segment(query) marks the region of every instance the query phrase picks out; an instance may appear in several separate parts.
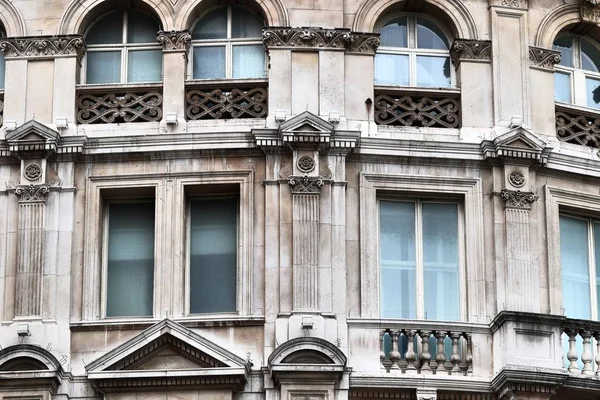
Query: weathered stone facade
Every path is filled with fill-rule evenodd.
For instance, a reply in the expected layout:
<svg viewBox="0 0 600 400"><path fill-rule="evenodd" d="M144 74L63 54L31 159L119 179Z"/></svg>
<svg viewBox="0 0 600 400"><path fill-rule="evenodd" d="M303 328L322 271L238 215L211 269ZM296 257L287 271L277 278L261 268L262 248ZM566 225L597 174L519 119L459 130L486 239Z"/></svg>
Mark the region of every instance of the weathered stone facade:
<svg viewBox="0 0 600 400"><path fill-rule="evenodd" d="M600 38L600 4L593 0L193 0L134 0L125 3L96 0L0 0L5 79L1 100L0 159L0 399L184 399L293 400L385 398L425 400L596 399L600 388L600 323L597 316L579 320L565 312L564 298L591 299L579 293L563 293L560 222L562 214L600 218L600 110L554 101L554 71L562 56L552 45L560 31ZM381 267L381 201L413 200L418 220L423 202L455 203L458 215L459 303L455 322L428 317L423 305L429 296L421 268L415 290L416 318L386 318ZM235 238L234 311L213 313L190 313L191 201L200 198L233 197L238 201ZM155 44L162 49L162 83L82 84L93 43L85 43L87 29L115 6L151 13L160 23ZM265 79L192 80L193 25L207 10L220 4L244 6L265 17L262 39L269 71ZM138 199L155 203L150 316L110 316L107 310L110 205ZM447 54L452 84L446 88L374 84L374 57L381 44L379 32L385 19L393 15L431 18L450 37Z"/></svg>

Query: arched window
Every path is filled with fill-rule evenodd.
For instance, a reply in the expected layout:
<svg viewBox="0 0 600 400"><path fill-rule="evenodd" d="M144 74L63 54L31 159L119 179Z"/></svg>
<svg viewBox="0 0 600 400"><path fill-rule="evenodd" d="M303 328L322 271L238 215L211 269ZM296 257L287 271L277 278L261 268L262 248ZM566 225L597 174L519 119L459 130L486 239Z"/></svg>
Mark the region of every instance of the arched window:
<svg viewBox="0 0 600 400"><path fill-rule="evenodd" d="M143 12L135 10L117 10L109 13L100 18L90 27L85 36L87 47L85 67L85 84L157 82L162 81L162 50L156 39L157 33L160 29L160 24L156 19Z"/></svg>
<svg viewBox="0 0 600 400"><path fill-rule="evenodd" d="M192 79L238 79L261 78L266 76L266 66L265 53L262 43L262 30L265 19L245 8L238 6L223 6L209 11L199 18L192 30Z"/></svg>
<svg viewBox="0 0 600 400"><path fill-rule="evenodd" d="M561 63L555 67L555 101L596 108L600 108L600 46L594 41L586 37L570 34L558 35L554 42L553 49L561 51Z"/></svg>
<svg viewBox="0 0 600 400"><path fill-rule="evenodd" d="M408 15L393 18L384 23L380 30L381 38L381 43L375 56L375 83L381 85L391 85L429 87L451 87L453 83L449 52L449 39L445 32L435 23L421 16Z"/></svg>

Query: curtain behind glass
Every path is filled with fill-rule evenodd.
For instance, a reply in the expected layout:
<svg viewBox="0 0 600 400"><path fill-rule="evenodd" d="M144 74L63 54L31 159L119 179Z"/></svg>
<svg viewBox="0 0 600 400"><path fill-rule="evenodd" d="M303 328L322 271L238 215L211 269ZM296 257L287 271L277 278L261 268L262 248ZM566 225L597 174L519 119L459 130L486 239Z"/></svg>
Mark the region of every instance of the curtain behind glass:
<svg viewBox="0 0 600 400"><path fill-rule="evenodd" d="M560 65L569 67L573 67L573 35L565 35L567 36L562 36L556 39L553 44L553 49L561 52L561 60Z"/></svg>
<svg viewBox="0 0 600 400"><path fill-rule="evenodd" d="M238 45L233 47L233 78L260 78L266 76L265 63L265 51L262 45Z"/></svg>
<svg viewBox="0 0 600 400"><path fill-rule="evenodd" d="M193 79L216 79L225 78L225 46L216 46L214 47L193 47Z"/></svg>
<svg viewBox="0 0 600 400"><path fill-rule="evenodd" d="M588 237L587 220L564 216L560 216L560 247L562 278L562 296L564 313L568 318L591 319L590 296Z"/></svg>
<svg viewBox="0 0 600 400"><path fill-rule="evenodd" d="M449 57L421 56L417 56L417 86L424 87L451 87L451 82L450 61Z"/></svg>
<svg viewBox="0 0 600 400"><path fill-rule="evenodd" d="M110 204L109 209L107 285L107 302L106 317L139 316L153 316L153 284L154 262L154 220L155 206L153 202L142 203Z"/></svg>
<svg viewBox="0 0 600 400"><path fill-rule="evenodd" d="M449 46L445 35L437 25L425 19L417 18L417 48L424 49L429 49L448 50Z"/></svg>
<svg viewBox="0 0 600 400"><path fill-rule="evenodd" d="M262 38L262 29L264 25L264 21L257 15L241 7L234 7L232 9L232 23L231 30L232 38Z"/></svg>
<svg viewBox="0 0 600 400"><path fill-rule="evenodd" d="M90 84L111 83L116 83L120 82L121 68L121 51L88 51L87 55L86 70L86 83Z"/></svg>
<svg viewBox="0 0 600 400"><path fill-rule="evenodd" d="M158 82L162 80L162 61L163 57L162 50L130 50L128 53L128 82Z"/></svg>
<svg viewBox="0 0 600 400"><path fill-rule="evenodd" d="M571 103L571 75L567 73L555 72L554 74L555 90L554 92L555 96L555 100L560 102Z"/></svg>
<svg viewBox="0 0 600 400"><path fill-rule="evenodd" d="M410 82L409 79L409 55L404 55L390 54L376 53L374 62L375 76L375 83L381 85L395 85L408 86Z"/></svg>
<svg viewBox="0 0 600 400"><path fill-rule="evenodd" d="M407 17L402 17L394 20L385 25L380 31L380 38L382 47L401 47L405 48L408 47L407 30Z"/></svg>
<svg viewBox="0 0 600 400"><path fill-rule="evenodd" d="M87 45L104 44L123 44L123 11L115 11L107 14L99 19L86 34L85 40Z"/></svg>
<svg viewBox="0 0 600 400"><path fill-rule="evenodd" d="M192 40L203 39L218 39L227 38L227 7L221 7L208 13L197 23L192 32Z"/></svg>
<svg viewBox="0 0 600 400"><path fill-rule="evenodd" d="M416 318L416 291L415 287L416 279L415 275L416 267L415 244L415 203L406 202L380 201L380 254L381 318Z"/></svg>
<svg viewBox="0 0 600 400"><path fill-rule="evenodd" d="M152 17L142 12L132 10L128 11L127 43L156 43L157 32L160 30L160 25L158 21Z"/></svg>
<svg viewBox="0 0 600 400"><path fill-rule="evenodd" d="M238 202L237 198L228 198L224 199L200 199L191 201L190 270L190 313L201 313L232 312L236 311L237 252L237 218Z"/></svg>

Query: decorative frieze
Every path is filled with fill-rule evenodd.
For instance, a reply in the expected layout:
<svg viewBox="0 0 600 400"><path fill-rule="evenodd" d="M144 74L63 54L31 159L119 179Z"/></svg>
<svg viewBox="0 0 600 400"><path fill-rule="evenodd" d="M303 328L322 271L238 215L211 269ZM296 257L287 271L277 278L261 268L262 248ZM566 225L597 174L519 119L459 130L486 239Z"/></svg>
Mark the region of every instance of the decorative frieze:
<svg viewBox="0 0 600 400"><path fill-rule="evenodd" d="M463 60L479 62L490 62L492 51L491 41L468 40L464 39L456 39L453 43L450 52L451 58L454 65L457 66Z"/></svg>
<svg viewBox="0 0 600 400"><path fill-rule="evenodd" d="M300 177L290 177L288 182L292 190L292 193L299 194L319 194L324 183L322 177L318 176L304 176Z"/></svg>
<svg viewBox="0 0 600 400"><path fill-rule="evenodd" d="M442 92L437 96L420 96L399 92L396 94L384 94L376 95L375 100L375 123L382 125L417 126L424 127L460 128L460 104L458 98L449 97Z"/></svg>
<svg viewBox="0 0 600 400"><path fill-rule="evenodd" d="M514 191L514 190L503 189L500 194L501 199L505 202L505 207L508 208L526 209L529 210L533 203L540 197L531 192L523 192L519 190Z"/></svg>
<svg viewBox="0 0 600 400"><path fill-rule="evenodd" d="M490 0L490 5L492 5L510 8L523 9L527 9L528 7L529 0Z"/></svg>
<svg viewBox="0 0 600 400"><path fill-rule="evenodd" d="M266 48L279 47L308 48L327 49L338 49L356 53L374 54L380 42L378 33L358 33L345 29L333 29L313 28L267 27L263 29L263 42Z"/></svg>
<svg viewBox="0 0 600 400"><path fill-rule="evenodd" d="M580 8L581 18L584 21L596 24L600 22L600 2L593 0L581 0L581 4Z"/></svg>
<svg viewBox="0 0 600 400"><path fill-rule="evenodd" d="M188 51L191 41L191 35L188 30L178 31L173 30L171 31L159 31L157 34L157 40L163 47L163 51Z"/></svg>
<svg viewBox="0 0 600 400"><path fill-rule="evenodd" d="M530 67L553 71L555 65L560 63L561 59L561 55L560 51L538 47L530 46L529 51Z"/></svg>
<svg viewBox="0 0 600 400"><path fill-rule="evenodd" d="M43 58L50 58L58 56L73 56L82 57L86 48L82 35L64 35L62 36L39 36L8 38L0 39L0 49L6 57Z"/></svg>
<svg viewBox="0 0 600 400"><path fill-rule="evenodd" d="M113 90L100 92L78 90L76 105L77 107L77 122L82 124L103 123L136 122L145 122L160 121L162 118L162 106L163 98L160 89L153 90L146 88L135 91L117 92Z"/></svg>
<svg viewBox="0 0 600 400"><path fill-rule="evenodd" d="M250 89L235 88L227 90L218 88L214 89L191 89L186 92L186 115L188 120L209 119L254 118L265 118L267 115L267 89L263 87L248 88Z"/></svg>

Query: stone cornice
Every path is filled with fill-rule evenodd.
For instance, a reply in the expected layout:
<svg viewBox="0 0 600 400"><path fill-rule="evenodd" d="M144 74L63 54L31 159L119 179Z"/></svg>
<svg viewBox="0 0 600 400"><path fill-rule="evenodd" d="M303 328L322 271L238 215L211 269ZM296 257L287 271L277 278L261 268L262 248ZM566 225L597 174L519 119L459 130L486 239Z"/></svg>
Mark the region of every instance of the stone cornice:
<svg viewBox="0 0 600 400"><path fill-rule="evenodd" d="M188 30L178 31L173 30L168 32L162 31L157 32L157 40L162 46L164 51L188 51L191 41L191 35Z"/></svg>
<svg viewBox="0 0 600 400"><path fill-rule="evenodd" d="M482 41L474 40L456 39L453 43L450 52L452 60L455 66L458 66L461 61L465 60L479 62L490 62L492 50L491 41Z"/></svg>
<svg viewBox="0 0 600 400"><path fill-rule="evenodd" d="M379 33L362 33L352 32L346 29L328 29L307 27L301 28L279 27L265 27L263 30L263 44L267 49L274 48L296 48L340 50L361 54L374 54L380 42Z"/></svg>
<svg viewBox="0 0 600 400"><path fill-rule="evenodd" d="M14 58L53 58L59 56L75 56L81 58L86 48L82 35L63 35L61 36L43 36L17 37L0 39L0 50L4 53L5 57Z"/></svg>
<svg viewBox="0 0 600 400"><path fill-rule="evenodd" d="M530 67L544 70L553 71L555 65L560 63L561 59L561 55L560 51L538 47L530 46L529 51Z"/></svg>
<svg viewBox="0 0 600 400"><path fill-rule="evenodd" d="M580 9L581 19L586 22L594 23L595 24L600 22L600 1L596 0L581 0L581 4Z"/></svg>
<svg viewBox="0 0 600 400"><path fill-rule="evenodd" d="M564 384L569 375L566 371L545 368L510 365L506 365L502 369L492 380L492 386L498 395L498 399L513 399L516 392L553 394L560 387Z"/></svg>

